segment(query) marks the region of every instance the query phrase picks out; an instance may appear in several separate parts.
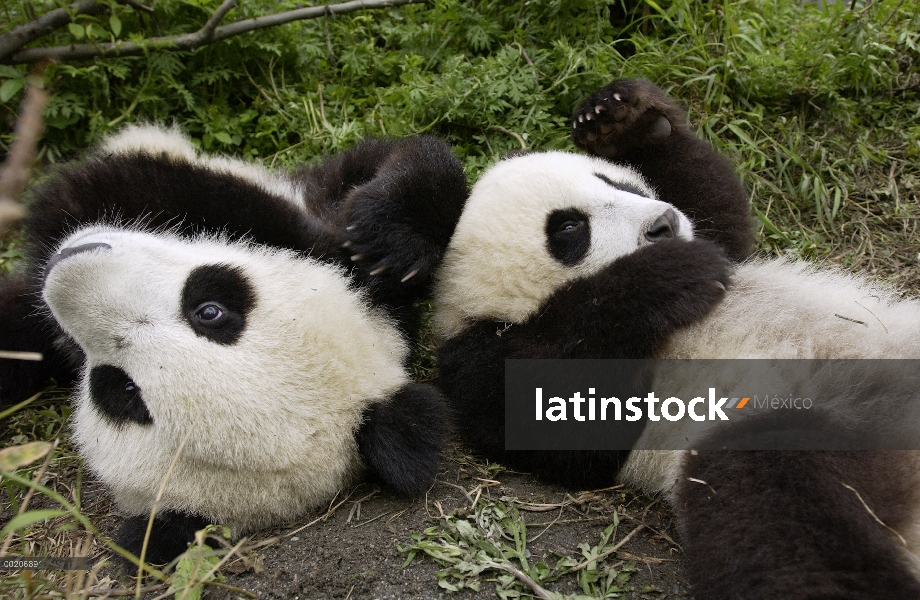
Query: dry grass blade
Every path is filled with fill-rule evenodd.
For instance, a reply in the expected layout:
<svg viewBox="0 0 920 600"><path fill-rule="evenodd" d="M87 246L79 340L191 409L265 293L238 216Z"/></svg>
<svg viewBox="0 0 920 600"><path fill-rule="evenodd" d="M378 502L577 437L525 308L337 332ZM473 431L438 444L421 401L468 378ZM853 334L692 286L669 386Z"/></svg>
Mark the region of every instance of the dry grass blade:
<svg viewBox="0 0 920 600"><path fill-rule="evenodd" d="M54 455L54 451L57 447L59 440L55 440L46 455L42 465L36 473L32 480L37 484L40 483ZM17 512L17 516L25 513L29 503L34 494L35 488L30 487ZM5 556L12 542L14 536L14 532L10 532L0 547L0 556Z"/></svg>

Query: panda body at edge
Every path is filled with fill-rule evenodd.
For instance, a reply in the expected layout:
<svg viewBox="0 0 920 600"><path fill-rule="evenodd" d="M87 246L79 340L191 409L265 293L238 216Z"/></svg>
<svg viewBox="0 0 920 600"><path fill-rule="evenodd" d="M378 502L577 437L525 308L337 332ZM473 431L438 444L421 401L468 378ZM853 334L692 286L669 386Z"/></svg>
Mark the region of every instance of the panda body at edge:
<svg viewBox="0 0 920 600"><path fill-rule="evenodd" d="M473 188L437 276L434 323L442 343L438 353L441 387L458 412L461 435L481 455L568 485L602 487L618 480L667 497L676 511L693 594L704 599L920 598L920 458L916 452L763 452L749 451L517 452L504 450L504 358L920 358L920 305L850 275L783 260L726 262L726 253L737 261L745 258L746 207L709 205L700 189L712 184L695 175L713 166L714 151L696 148L669 176L688 170L690 177L660 185L668 169L642 169L671 203L658 201L646 178L632 168L600 158L558 153L531 154L503 160L486 172ZM640 108L650 154L667 154L667 139L685 135L660 90L640 99L626 97L629 92L649 93L649 88L627 82L618 88L618 81L598 93ZM578 115L590 113L597 124L600 103L595 95L576 114L576 142L580 139ZM625 138L613 137L609 147L624 147L643 138L642 127ZM633 151L630 166L649 166ZM597 138L617 127L617 119L598 131ZM697 221L712 241L694 235ZM712 180L735 179L730 170ZM662 114L672 122L661 131ZM746 200L736 193L726 203Z"/></svg>
<svg viewBox="0 0 920 600"><path fill-rule="evenodd" d="M409 350L403 329L412 326L411 303L426 292L429 275L454 225L423 209L428 205L461 207L467 193L462 169L446 145L431 138L366 142L309 170L277 174L233 158L201 156L176 130L148 126L130 128L110 138L89 158L61 169L37 189L27 228L30 244L27 274L4 281L0 343L48 353L49 361L30 374L23 365L0 360L0 390L10 390L12 402L49 376L76 380L74 432L82 457L112 493L126 519L117 538L124 547L139 553L151 508L170 465L146 559L163 563L184 550L196 530L211 522L229 525L235 535L289 521L326 502L366 469L397 491L411 494L427 488L435 474L449 425L443 400L432 387L411 383L406 367Z"/></svg>

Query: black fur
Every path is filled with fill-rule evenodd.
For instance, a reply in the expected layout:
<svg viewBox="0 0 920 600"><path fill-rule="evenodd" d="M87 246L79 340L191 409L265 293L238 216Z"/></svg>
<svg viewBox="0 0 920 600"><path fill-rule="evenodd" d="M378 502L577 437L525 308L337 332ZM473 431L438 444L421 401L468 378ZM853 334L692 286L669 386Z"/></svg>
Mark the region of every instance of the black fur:
<svg viewBox="0 0 920 600"><path fill-rule="evenodd" d="M195 268L188 276L183 288L181 302L183 314L189 324L196 333L217 343L228 345L237 342L245 328L247 314L255 307L256 296L251 284L241 269L227 265L208 265Z"/></svg>
<svg viewBox="0 0 920 600"><path fill-rule="evenodd" d="M201 517L173 511L164 511L157 514L154 519L144 561L151 564L165 564L186 550L189 543L194 541L196 532L210 524L208 520ZM123 521L116 535L116 543L136 556L140 557L148 523L149 515L141 515L128 518ZM125 560L122 565L128 568L129 564Z"/></svg>
<svg viewBox="0 0 920 600"><path fill-rule="evenodd" d="M143 425L151 424L153 420L143 399L142 391L123 369L108 365L93 367L89 373L89 387L91 400L98 408L104 417L114 424L119 425L131 422Z"/></svg>
<svg viewBox="0 0 920 600"><path fill-rule="evenodd" d="M573 117L573 140L577 146L594 155L637 168L657 190L659 198L677 207L691 219L698 234L719 243L733 260L743 260L752 253L754 238L750 209L744 188L728 160L691 132L684 109L653 84L643 80L618 79L594 93L577 108Z"/></svg>
<svg viewBox="0 0 920 600"><path fill-rule="evenodd" d="M907 453L878 452L756 451L702 451L689 457L675 491L675 502L688 576L695 598L759 600L827 600L920 599L920 585L905 560L907 552L895 534L873 518L866 506L886 525L896 531L911 531L920 493L917 458Z"/></svg>
<svg viewBox="0 0 920 600"><path fill-rule="evenodd" d="M578 264L584 257L590 248L591 235L589 218L583 212L573 209L566 210L556 210L547 217L545 232L548 248L551 254L562 263L568 266Z"/></svg>
<svg viewBox="0 0 920 600"><path fill-rule="evenodd" d="M669 240L647 246L612 263L597 275L572 282L569 286L554 293L532 318L516 326L482 320L443 344L438 353L439 385L457 408L459 432L476 452L514 467L536 473L542 478L576 487L598 487L612 483L627 452L541 452L504 450L504 359L589 358L654 358L673 331L706 315L721 300L729 283L730 265L717 245L704 240L687 241ZM626 382L618 397L628 397L647 390L638 382Z"/></svg>
<svg viewBox="0 0 920 600"><path fill-rule="evenodd" d="M648 193L631 184L622 182L614 182L605 175L600 173L594 173L594 175L612 187L619 190L628 192L636 195L646 197Z"/></svg>
<svg viewBox="0 0 920 600"><path fill-rule="evenodd" d="M407 383L388 400L374 404L366 411L363 422L357 434L359 452L364 463L372 474L397 491L409 495L422 493L433 483L440 464L440 452L449 437L450 410L444 400L432 387Z"/></svg>
<svg viewBox="0 0 920 600"><path fill-rule="evenodd" d="M64 350L57 344L53 332L58 328L45 317L37 306L33 280L28 276L5 277L0 283L0 349L11 351L37 352L44 356L42 361L0 359L0 406L10 405L22 400L38 391L53 377L59 385L66 386L72 384L82 361L82 354L76 346L68 344Z"/></svg>
<svg viewBox="0 0 920 600"><path fill-rule="evenodd" d="M240 178L175 158L143 154L95 155L60 169L34 191L26 228L27 276L0 280L0 349L43 352L47 360L37 363L0 359L0 403L13 404L38 390L53 376L61 385L73 382L82 359L80 351L47 314L39 297L44 267L56 243L79 226L100 222L124 222L154 231L168 226L189 237L202 232L224 232L231 240L246 237L262 244L287 248L348 266L358 284L368 288L375 303L387 308L411 334L418 320L412 304L427 293L433 266L439 261L466 200L467 190L463 169L446 144L428 136L404 139L369 140L313 168L303 167L291 176L306 188L304 201L313 211L312 215Z"/></svg>
<svg viewBox="0 0 920 600"><path fill-rule="evenodd" d="M370 140L314 168L301 170L294 175L308 187L307 197L316 211L332 224L348 246L345 250L346 264L353 262L359 267L356 275L363 284L370 284L375 298L381 303L393 307L407 306L427 292L433 270L438 263L459 219L467 194L466 180L462 167L446 145L435 138L422 136L408 139Z"/></svg>

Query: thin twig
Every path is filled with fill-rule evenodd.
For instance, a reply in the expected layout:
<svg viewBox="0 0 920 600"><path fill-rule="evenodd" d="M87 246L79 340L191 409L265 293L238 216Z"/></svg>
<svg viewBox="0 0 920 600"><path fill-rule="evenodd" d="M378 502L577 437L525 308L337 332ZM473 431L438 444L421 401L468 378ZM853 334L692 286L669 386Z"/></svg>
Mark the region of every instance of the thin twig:
<svg viewBox="0 0 920 600"><path fill-rule="evenodd" d="M303 8L240 21L220 27L215 27L226 13L236 5L236 0L226 0L211 16L203 27L194 33L171 36L149 38L140 43L121 41L104 44L75 44L63 46L24 49L2 58L2 62L15 64L36 62L43 59L52 58L60 60L81 60L98 57L133 56L144 54L150 50L165 51L189 51L236 35L297 21L315 18L330 14L343 14L365 9L379 9L426 2L428 0L357 0L321 6Z"/></svg>
<svg viewBox="0 0 920 600"><path fill-rule="evenodd" d="M538 534L529 540L531 543L535 541L544 534L549 530L548 529L558 522L562 515L564 511L565 506L559 506L559 513L554 520L547 525L545 529Z"/></svg>
<svg viewBox="0 0 920 600"><path fill-rule="evenodd" d="M502 564L490 561L484 561L488 566L508 572L525 584L533 591L535 596L544 600L553 600L553 596L548 591L542 587L526 574L512 566L508 564Z"/></svg>
<svg viewBox="0 0 920 600"><path fill-rule="evenodd" d="M110 597L118 597L133 596L137 593L135 589L119 588L94 588L80 591L81 596L87 598L95 596ZM169 587L170 583L161 583L141 588L141 594L163 590ZM47 595L43 596L36 596L34 600L49 600L66 596L66 592L51 592Z"/></svg>
<svg viewBox="0 0 920 600"><path fill-rule="evenodd" d="M494 125L489 127L489 129L514 137L520 145L522 150L527 150L527 146L525 141L521 135L517 133L496 125Z"/></svg>
<svg viewBox="0 0 920 600"><path fill-rule="evenodd" d="M140 553L137 576L137 591L140 590L145 564L145 559L149 541L152 533L152 529L156 511L164 493L167 483L171 477L176 465L194 428L190 426L188 431L175 452L164 476L152 506L148 520L147 526ZM140 592L138 591L138 597L140 597Z"/></svg>
<svg viewBox="0 0 920 600"><path fill-rule="evenodd" d="M153 8L140 3L135 0L116 0L117 3L123 5L128 6L138 11L147 13L148 14L154 14L154 10Z"/></svg>
<svg viewBox="0 0 920 600"><path fill-rule="evenodd" d="M31 361L42 361L44 356L40 353L35 352L13 351L4 351L0 350L0 359Z"/></svg>
<svg viewBox="0 0 920 600"><path fill-rule="evenodd" d="M571 568L569 572L574 572L582 569L593 562L597 562L620 549L624 545L637 533L641 530L645 528L645 525L640 524L628 534L623 539L610 549L605 551L597 556Z"/></svg>

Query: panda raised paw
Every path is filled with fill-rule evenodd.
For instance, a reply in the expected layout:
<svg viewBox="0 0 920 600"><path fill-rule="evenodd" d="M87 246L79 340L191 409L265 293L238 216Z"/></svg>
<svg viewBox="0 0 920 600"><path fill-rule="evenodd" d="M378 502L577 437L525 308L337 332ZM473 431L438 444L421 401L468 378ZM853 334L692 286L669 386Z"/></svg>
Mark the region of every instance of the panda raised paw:
<svg viewBox="0 0 920 600"><path fill-rule="evenodd" d="M427 283L451 236L467 194L466 184L462 167L447 145L434 138L422 136L408 141L394 141L395 148L381 163L374 177L349 191L343 202L343 212L346 216L340 233L343 248L350 262L367 277L377 279L376 284L420 287Z"/></svg>
<svg viewBox="0 0 920 600"><path fill-rule="evenodd" d="M683 120L682 109L667 97L662 90L647 81L628 79L617 79L593 94L575 110L572 123L572 137L576 146L593 154L609 158L615 158L638 146L660 143L668 139L674 127L679 127Z"/></svg>

